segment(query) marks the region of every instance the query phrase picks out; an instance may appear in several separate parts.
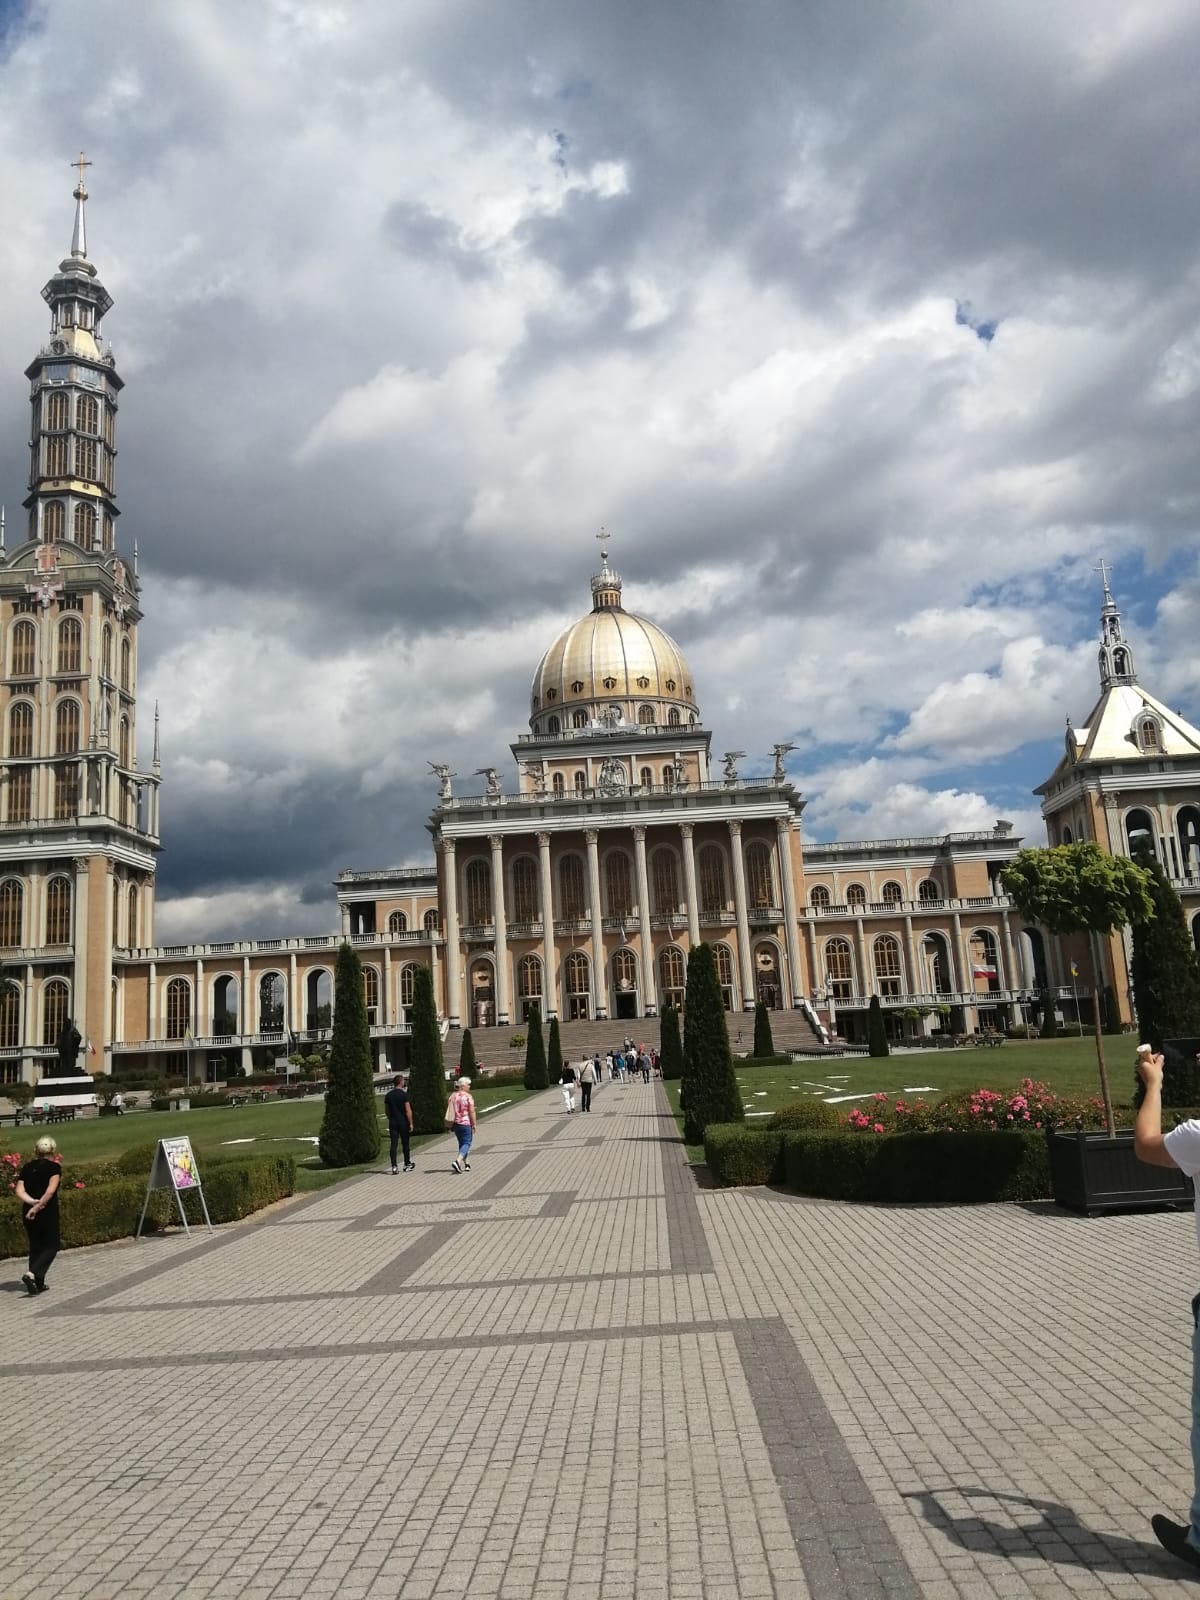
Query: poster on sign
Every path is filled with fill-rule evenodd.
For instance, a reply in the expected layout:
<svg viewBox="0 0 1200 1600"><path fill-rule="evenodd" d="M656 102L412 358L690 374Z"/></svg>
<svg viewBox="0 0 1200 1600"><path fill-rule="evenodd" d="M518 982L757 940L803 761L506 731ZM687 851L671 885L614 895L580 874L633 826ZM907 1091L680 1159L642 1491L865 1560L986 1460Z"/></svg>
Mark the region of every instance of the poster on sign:
<svg viewBox="0 0 1200 1600"><path fill-rule="evenodd" d="M135 1237L141 1236L151 1193L157 1189L169 1188L173 1191L185 1234L191 1234L182 1199L183 1194L193 1192L198 1195L205 1222L210 1235L213 1231L198 1166L189 1138L182 1136L158 1140L142 1212Z"/></svg>

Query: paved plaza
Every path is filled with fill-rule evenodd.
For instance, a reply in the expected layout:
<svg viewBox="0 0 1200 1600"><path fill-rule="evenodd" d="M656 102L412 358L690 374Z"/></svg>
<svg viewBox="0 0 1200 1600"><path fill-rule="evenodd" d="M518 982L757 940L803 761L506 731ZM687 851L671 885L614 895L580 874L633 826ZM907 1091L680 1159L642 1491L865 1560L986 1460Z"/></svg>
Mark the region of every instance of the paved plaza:
<svg viewBox="0 0 1200 1600"><path fill-rule="evenodd" d="M453 1175L449 1138L421 1148L415 1175L368 1174L217 1234L120 1243L59 1257L47 1295L31 1301L17 1291L18 1261L0 1298L7 1474L2 1599L239 1596L247 1600L443 1596L765 1600L770 1597L1165 1595L1192 1585L1149 1535L1151 1510L1184 1516L1188 1501L1189 1298L1200 1278L1191 1216L1164 1214L1087 1221L1038 1207L845 1207L763 1191L703 1189L688 1167L659 1084L600 1087L591 1116L566 1117L556 1090L484 1117L471 1173Z"/></svg>

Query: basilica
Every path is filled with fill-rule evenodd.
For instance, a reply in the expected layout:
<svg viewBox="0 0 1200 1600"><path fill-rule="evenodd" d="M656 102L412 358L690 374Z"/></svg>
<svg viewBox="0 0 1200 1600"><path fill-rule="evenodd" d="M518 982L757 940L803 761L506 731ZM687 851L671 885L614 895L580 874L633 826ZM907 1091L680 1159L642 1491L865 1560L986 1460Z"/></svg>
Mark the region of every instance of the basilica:
<svg viewBox="0 0 1200 1600"><path fill-rule="evenodd" d="M1023 843L1002 819L991 830L829 844L804 838L804 799L785 767L790 744L778 744L770 776L742 776L743 751L713 752L698 680L679 646L651 620L630 609L604 539L587 609L556 636L532 672L528 728L513 741L514 781L487 769L480 793L458 793L449 766L432 761L431 857L426 865L347 871L336 880L339 933L163 947L153 941L161 770L157 714L139 741L137 631L142 616L137 543L118 539L114 467L122 382L100 326L112 302L87 254L82 162L70 250L42 291L51 315L47 341L31 361L28 516L9 549L0 517L0 625L3 631L3 753L0 774L0 1077L31 1082L53 1070L57 1041L70 1017L86 1041L91 1071L185 1070L222 1078L328 1039L336 949L348 937L361 955L370 1028L380 1070L405 1060L416 970L429 968L451 1058L460 1028L518 1028L535 1004L545 1018L625 1025L683 1004L688 950L710 942L728 1011L741 1014L763 1001L801 1041L862 1040L871 996L878 996L895 1039L1006 1028L1026 1021L1034 994L1088 1020L1092 952L1023 923L1002 889L1000 872ZM1050 842L1092 839L1118 854L1149 838L1200 936L1200 733L1140 685L1116 604L1105 578L1100 623L1099 698L1080 726L1068 726L1062 760L1038 791ZM1095 950L1123 1020L1131 1021L1127 941L1117 934Z"/></svg>

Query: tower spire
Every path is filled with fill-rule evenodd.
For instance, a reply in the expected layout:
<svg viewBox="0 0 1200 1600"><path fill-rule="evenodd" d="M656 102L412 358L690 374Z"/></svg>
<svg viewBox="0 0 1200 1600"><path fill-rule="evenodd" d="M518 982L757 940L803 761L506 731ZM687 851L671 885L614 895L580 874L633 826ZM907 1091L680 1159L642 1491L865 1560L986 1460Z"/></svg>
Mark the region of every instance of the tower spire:
<svg viewBox="0 0 1200 1600"><path fill-rule="evenodd" d="M84 209L88 196L84 180L84 170L92 164L81 151L77 159L70 164L78 169L78 182L73 192L76 203L75 217L70 254L72 258L83 260L87 255L85 213Z"/></svg>
<svg viewBox="0 0 1200 1600"><path fill-rule="evenodd" d="M608 565L608 546L610 537L605 526L594 537L600 542L601 556L601 567L599 572L592 575L591 584L594 610L621 609L622 582L619 573Z"/></svg>
<svg viewBox="0 0 1200 1600"><path fill-rule="evenodd" d="M1107 690L1116 685L1136 683L1132 651L1124 635L1120 614L1110 588L1106 561L1101 559L1099 566L1103 587L1103 597L1100 618L1100 648L1098 657L1101 688Z"/></svg>

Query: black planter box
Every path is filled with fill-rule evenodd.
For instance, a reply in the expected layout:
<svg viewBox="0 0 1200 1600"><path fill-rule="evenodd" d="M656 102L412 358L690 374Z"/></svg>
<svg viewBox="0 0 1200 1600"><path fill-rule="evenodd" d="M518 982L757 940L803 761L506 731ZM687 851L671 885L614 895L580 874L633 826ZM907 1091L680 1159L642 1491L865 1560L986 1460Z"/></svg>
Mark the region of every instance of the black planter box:
<svg viewBox="0 0 1200 1600"><path fill-rule="evenodd" d="M1051 1186L1055 1202L1066 1208L1092 1214L1151 1208L1190 1209L1194 1203L1193 1183L1178 1168L1156 1166L1141 1162L1135 1154L1133 1130L1120 1130L1111 1139L1106 1133L1047 1130Z"/></svg>

